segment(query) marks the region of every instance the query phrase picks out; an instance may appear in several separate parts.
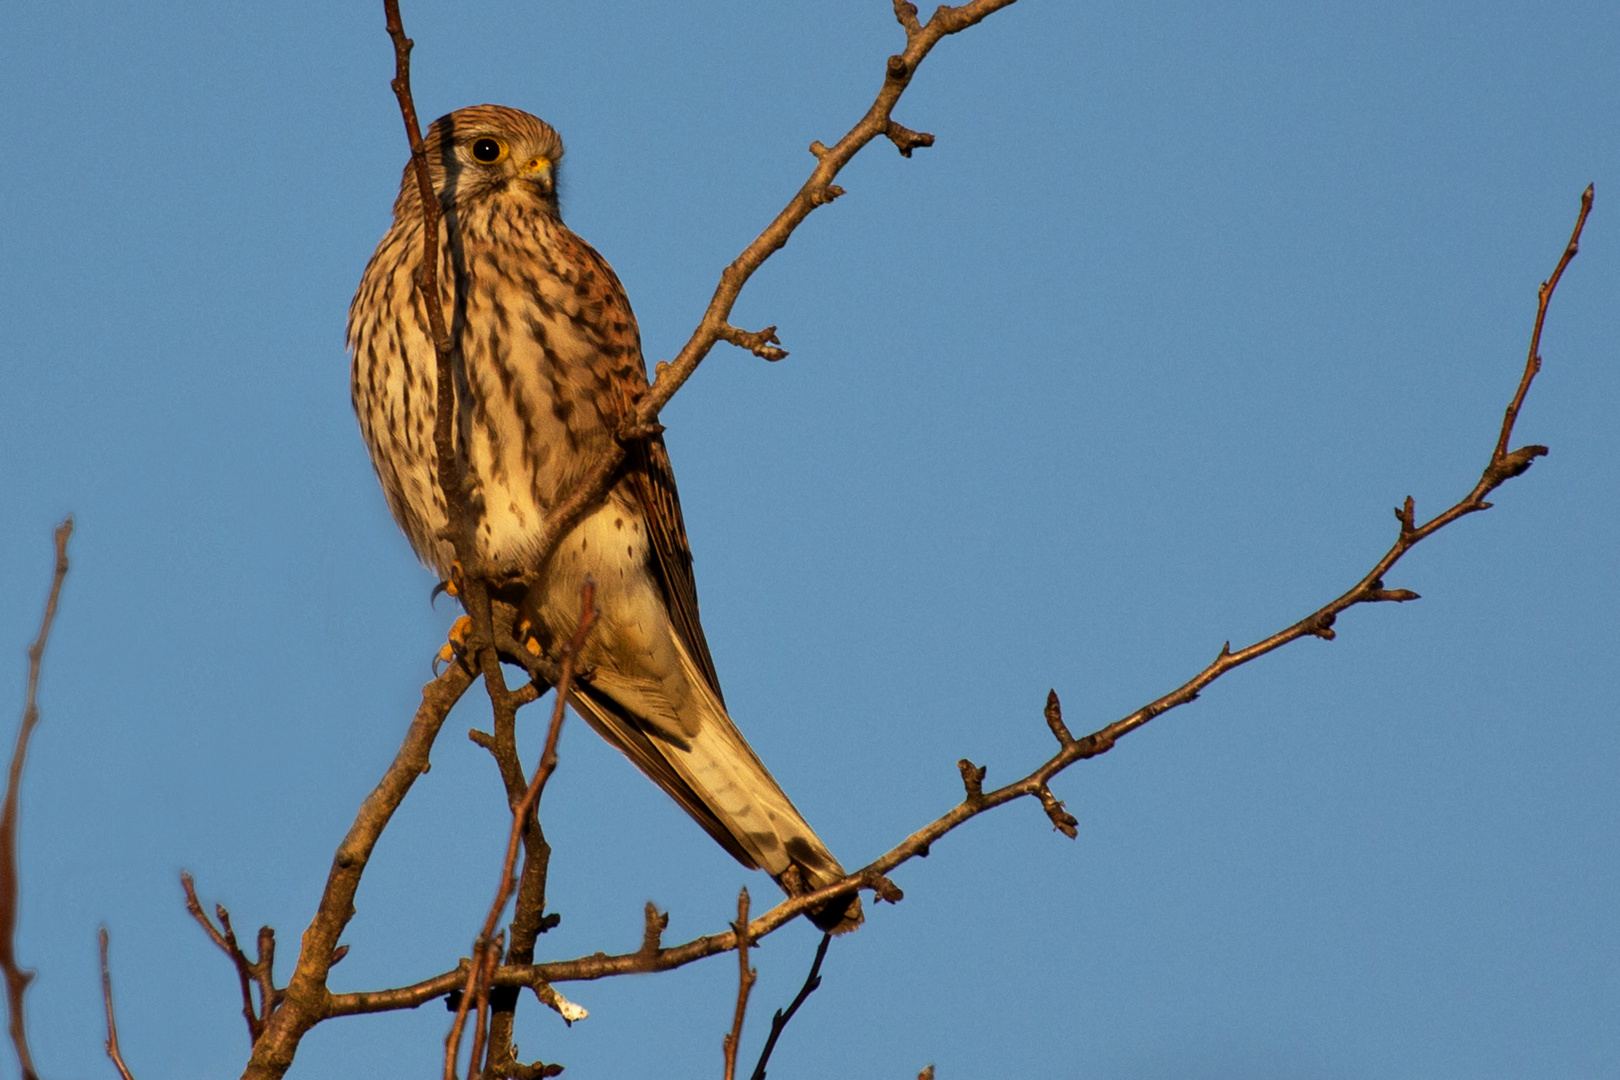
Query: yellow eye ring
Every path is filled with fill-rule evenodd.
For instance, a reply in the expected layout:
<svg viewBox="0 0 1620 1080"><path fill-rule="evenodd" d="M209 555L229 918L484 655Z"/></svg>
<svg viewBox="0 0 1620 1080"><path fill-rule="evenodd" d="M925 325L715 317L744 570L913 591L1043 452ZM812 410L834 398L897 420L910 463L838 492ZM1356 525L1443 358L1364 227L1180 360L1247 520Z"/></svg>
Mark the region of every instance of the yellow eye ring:
<svg viewBox="0 0 1620 1080"><path fill-rule="evenodd" d="M482 164L495 164L504 159L509 153L508 145L503 139L487 136L474 140L471 146L471 152L473 159Z"/></svg>

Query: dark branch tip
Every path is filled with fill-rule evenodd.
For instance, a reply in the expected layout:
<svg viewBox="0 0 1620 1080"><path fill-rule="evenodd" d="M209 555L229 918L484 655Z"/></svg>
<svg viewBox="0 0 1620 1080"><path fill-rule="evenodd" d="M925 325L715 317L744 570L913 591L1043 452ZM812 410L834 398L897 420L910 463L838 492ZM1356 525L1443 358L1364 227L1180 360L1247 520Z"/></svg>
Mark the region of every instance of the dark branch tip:
<svg viewBox="0 0 1620 1080"><path fill-rule="evenodd" d="M1052 792L1045 784L1041 784L1036 791L1041 803L1055 830L1061 832L1070 839L1077 839L1077 831L1078 819L1066 811L1064 803L1056 799Z"/></svg>
<svg viewBox="0 0 1620 1080"><path fill-rule="evenodd" d="M902 156L909 158L916 148L933 146L936 138L930 133L914 131L890 119L886 126L885 134L896 146Z"/></svg>
<svg viewBox="0 0 1620 1080"><path fill-rule="evenodd" d="M966 793L966 800L971 804L976 804L982 801L983 797L982 784L987 772L987 767L976 766L968 759L959 759L958 766Z"/></svg>
<svg viewBox="0 0 1620 1080"><path fill-rule="evenodd" d="M811 192L808 199L814 207L829 204L846 193L845 189L838 185L828 184Z"/></svg>
<svg viewBox="0 0 1620 1080"><path fill-rule="evenodd" d="M1073 744L1075 740L1071 733L1064 723L1062 716L1061 702L1054 689L1049 689L1049 693L1043 712L1049 727L1059 742L1061 746L1067 747Z"/></svg>
<svg viewBox="0 0 1620 1080"><path fill-rule="evenodd" d="M874 874L871 886L877 899L892 904L897 904L904 899L904 893L892 881L882 874Z"/></svg>
<svg viewBox="0 0 1620 1080"><path fill-rule="evenodd" d="M779 348L780 340L777 336L777 327L773 325L758 331L744 331L729 324L723 324L718 333L718 337L738 347L746 349L755 355L771 362L779 361L789 355L786 350Z"/></svg>
<svg viewBox="0 0 1620 1080"><path fill-rule="evenodd" d="M1536 458L1549 454L1549 447L1542 445L1527 445L1511 452L1504 454L1493 460L1487 471L1487 476L1498 483L1520 475L1530 468Z"/></svg>

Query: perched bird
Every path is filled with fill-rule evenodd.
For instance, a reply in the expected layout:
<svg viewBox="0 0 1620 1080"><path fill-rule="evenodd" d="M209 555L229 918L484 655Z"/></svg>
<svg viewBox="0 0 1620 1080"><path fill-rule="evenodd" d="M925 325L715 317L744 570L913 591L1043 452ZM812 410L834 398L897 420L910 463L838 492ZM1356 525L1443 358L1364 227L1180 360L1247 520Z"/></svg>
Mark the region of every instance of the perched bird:
<svg viewBox="0 0 1620 1080"><path fill-rule="evenodd" d="M562 141L548 124L516 109L484 104L459 110L432 123L424 142L441 210L439 288L456 360L455 444L467 476L477 555L494 573L516 575L532 568L546 515L610 445L647 383L638 328L622 286L605 260L561 221L556 192ZM608 497L561 541L542 586L525 601L538 645L553 653L572 636L585 576L594 577L599 615L581 659L589 675L571 691L570 705L743 864L768 871L791 895L843 878L844 870L788 799L735 726L725 707L699 618L691 558L671 466L661 437L635 441ZM436 360L417 276L421 264L423 219L417 179L407 164L391 225L367 266L348 314L352 402L390 509L419 557L448 580L455 555L442 533L447 518L435 464ZM862 918L854 895L810 914L823 929L852 930Z"/></svg>

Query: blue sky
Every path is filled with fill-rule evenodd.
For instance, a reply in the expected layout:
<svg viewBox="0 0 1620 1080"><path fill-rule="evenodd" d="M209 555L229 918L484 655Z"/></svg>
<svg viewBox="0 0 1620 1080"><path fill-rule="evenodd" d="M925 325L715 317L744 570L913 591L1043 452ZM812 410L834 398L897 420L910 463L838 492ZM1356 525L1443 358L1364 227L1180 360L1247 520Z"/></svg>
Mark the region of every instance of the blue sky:
<svg viewBox="0 0 1620 1080"><path fill-rule="evenodd" d="M1051 752L1040 703L1055 686L1075 730L1098 727L1178 684L1217 652L1283 627L1350 585L1391 542L1402 497L1433 514L1478 478L1524 358L1537 286L1557 259L1588 181L1599 190L1583 249L1557 295L1518 439L1553 451L1479 514L1425 543L1390 579L1423 600L1349 613L1335 642L1305 641L1237 673L1054 785L1081 822L1078 843L1056 836L1033 802L975 820L895 875L908 897L832 948L823 986L785 1035L770 1076L1045 1076L1093 1078L1603 1076L1620 1061L1617 600L1620 221L1620 9L1611 4L1055 4L1026 0L935 50L896 113L939 141L908 161L874 144L842 176L849 195L816 214L750 284L735 312L740 326L777 325L791 358L778 365L718 350L665 413L711 643L733 714L800 808L847 865L867 861L958 800L963 755L1005 783ZM0 41L0 288L6 392L0 398L0 704L17 711L58 518L80 523L23 797L21 957L40 973L29 998L36 1059L46 1075L112 1075L101 1054L94 929L111 927L124 1051L141 1077L232 1076L246 1058L233 974L180 906L181 867L243 927L276 926L286 975L338 839L396 747L451 613L389 519L348 407L343 318L362 266L385 227L405 155L379 4L63 3L12 11ZM650 363L679 349L727 263L803 181L813 138L831 142L865 110L900 35L883 0L811 4L405 4L423 118L484 100L528 108L564 135L564 217L614 264L636 306ZM671 911L670 941L723 928L740 885L773 896L582 724L572 722L543 812L553 845L551 958L635 947L646 899ZM468 700L376 854L334 988L395 986L443 971L467 951L497 876L505 809ZM564 988L593 1015L570 1029L525 1003L518 1043L576 1076L718 1075L736 967L716 959L675 973ZM325 1025L306 1040L293 1075L314 1078L431 1071L449 1016L436 1006ZM816 935L796 925L763 947L745 1060L807 969Z"/></svg>

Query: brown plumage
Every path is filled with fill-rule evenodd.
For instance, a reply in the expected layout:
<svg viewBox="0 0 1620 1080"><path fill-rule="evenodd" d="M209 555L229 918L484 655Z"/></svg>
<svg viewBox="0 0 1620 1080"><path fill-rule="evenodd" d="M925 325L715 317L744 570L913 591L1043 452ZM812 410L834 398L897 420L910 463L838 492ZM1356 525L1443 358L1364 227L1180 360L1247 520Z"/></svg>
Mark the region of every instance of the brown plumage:
<svg viewBox="0 0 1620 1080"><path fill-rule="evenodd" d="M483 104L436 120L425 139L441 210L439 291L458 360L455 441L469 477L475 538L482 558L499 573L530 569L546 514L605 450L647 383L637 325L622 287L606 261L564 225L558 213L555 179L563 144L549 125L519 110ZM691 560L669 458L661 438L636 443L608 499L562 540L530 614L545 647L571 636L582 580L595 578L600 616L582 658L591 675L570 696L573 707L744 865L766 869L787 890L829 884L845 872L792 805L734 725L725 708L699 618ZM424 305L414 283L421 258L422 220L417 182L407 166L390 227L365 270L349 314L353 403L390 509L422 560L447 578L454 554L439 536L446 518L434 460L436 366ZM862 919L858 901L813 914L823 927L850 930Z"/></svg>

